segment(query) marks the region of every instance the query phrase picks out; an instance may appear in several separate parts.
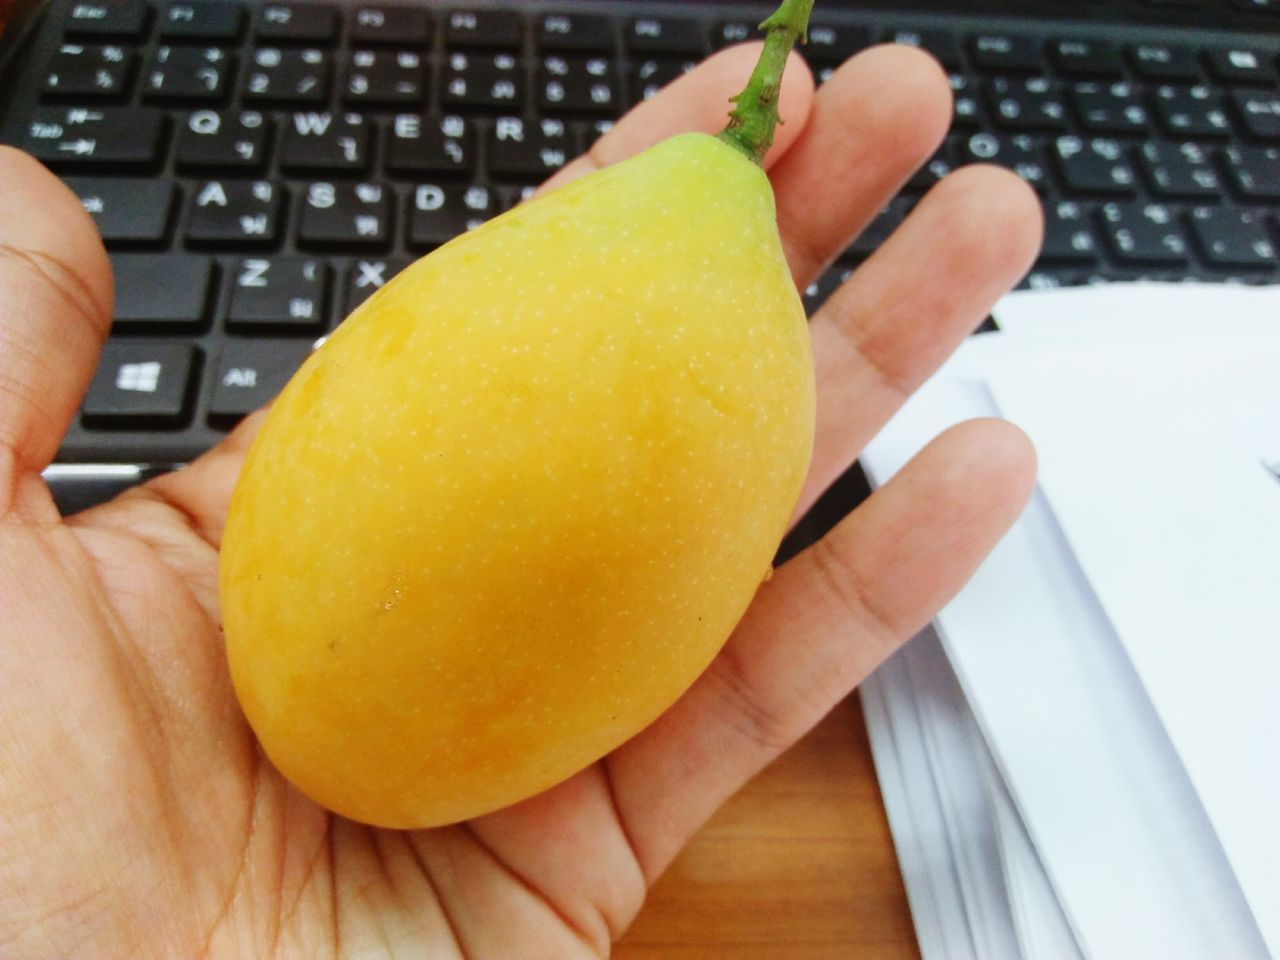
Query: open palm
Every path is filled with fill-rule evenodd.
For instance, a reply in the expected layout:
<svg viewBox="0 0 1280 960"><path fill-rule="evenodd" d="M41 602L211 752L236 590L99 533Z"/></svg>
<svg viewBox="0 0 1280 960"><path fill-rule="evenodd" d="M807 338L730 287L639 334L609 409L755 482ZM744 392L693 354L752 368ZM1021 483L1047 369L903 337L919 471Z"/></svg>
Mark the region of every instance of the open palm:
<svg viewBox="0 0 1280 960"><path fill-rule="evenodd" d="M4 957L391 956L568 960L604 956L641 906L646 888L717 805L802 734L954 593L1018 512L1030 486L1033 458L1021 434L997 422L974 422L949 431L821 542L776 571L713 666L669 712L604 760L537 798L465 824L410 833L373 829L331 815L295 791L263 757L232 696L220 634L216 557L227 503L256 416L200 461L80 515L62 520L40 478L82 396L111 316L109 268L86 215L67 190L26 156L3 150L0 162L0 952ZM949 177L929 194L899 231L828 302L811 326L820 392L817 443L802 510L848 465L864 443L1030 264L1039 230L1036 201L1010 174L975 167ZM769 158L784 243L798 285L808 285L936 147L950 114L945 78L923 54L884 47L854 58L815 94L804 66L792 63L782 97L783 126ZM679 130L718 128L729 93L740 88L756 50L725 51L638 109L555 181L611 163Z"/></svg>

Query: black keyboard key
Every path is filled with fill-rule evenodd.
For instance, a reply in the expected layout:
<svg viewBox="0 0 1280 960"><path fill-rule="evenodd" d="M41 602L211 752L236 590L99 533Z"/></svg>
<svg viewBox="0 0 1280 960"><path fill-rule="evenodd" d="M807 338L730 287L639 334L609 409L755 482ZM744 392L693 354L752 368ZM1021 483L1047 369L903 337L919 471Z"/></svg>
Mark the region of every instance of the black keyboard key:
<svg viewBox="0 0 1280 960"><path fill-rule="evenodd" d="M355 259L348 270L346 289L345 315L349 315L395 276L413 262L407 258L392 257L379 259Z"/></svg>
<svg viewBox="0 0 1280 960"><path fill-rule="evenodd" d="M1163 81L1177 80L1194 81L1200 79L1201 71L1195 51L1191 48L1157 43L1133 45L1127 49L1129 61L1135 72L1144 79Z"/></svg>
<svg viewBox="0 0 1280 960"><path fill-rule="evenodd" d="M914 198L898 197L890 201L857 237L845 252L846 258L860 259L870 255L883 244L904 220L916 202Z"/></svg>
<svg viewBox="0 0 1280 960"><path fill-rule="evenodd" d="M711 42L714 49L718 50L736 44L758 38L759 34L758 25L758 19L746 18L738 18L730 20L719 21L713 27L711 33Z"/></svg>
<svg viewBox="0 0 1280 960"><path fill-rule="evenodd" d="M1049 175L1045 160L1043 139L1027 135L1006 136L982 132L973 134L966 139L963 146L965 158L970 161L996 164L1010 169L1039 192L1045 192L1049 186Z"/></svg>
<svg viewBox="0 0 1280 960"><path fill-rule="evenodd" d="M421 102L426 94L426 63L423 55L412 50L390 51L355 50L351 53L348 68L343 81L343 97L352 105L369 104L404 105Z"/></svg>
<svg viewBox="0 0 1280 960"><path fill-rule="evenodd" d="M961 47L956 35L940 30L916 30L900 29L889 33L886 38L888 42L912 46L925 50L936 58L948 70L960 70L962 66Z"/></svg>
<svg viewBox="0 0 1280 960"><path fill-rule="evenodd" d="M1036 73L1043 69L1044 58L1040 40L1034 37L995 33L974 36L970 42L970 51L975 64L981 68L994 71Z"/></svg>
<svg viewBox="0 0 1280 960"><path fill-rule="evenodd" d="M604 118L591 121L580 121L572 124L575 140L575 153L585 153L602 136L614 127L615 121L610 118Z"/></svg>
<svg viewBox="0 0 1280 960"><path fill-rule="evenodd" d="M211 257L183 254L111 254L111 262L115 285L114 330L127 332L168 333L195 332L205 326L215 286L216 271Z"/></svg>
<svg viewBox="0 0 1280 960"><path fill-rule="evenodd" d="M186 237L190 244L236 247L274 244L279 234L282 190L268 181L211 180L193 185L188 211Z"/></svg>
<svg viewBox="0 0 1280 960"><path fill-rule="evenodd" d="M301 199L301 211L298 227L298 241L302 246L371 249L384 249L391 240L392 193L388 187L373 183L338 183L318 182L309 184Z"/></svg>
<svg viewBox="0 0 1280 960"><path fill-rule="evenodd" d="M180 125L175 148L176 163L180 170L193 171L226 169L241 172L255 172L263 166L268 151L270 129L265 117L259 111L223 111L201 110L190 113Z"/></svg>
<svg viewBox="0 0 1280 960"><path fill-rule="evenodd" d="M1155 104L1157 115L1164 130L1172 137L1228 137L1232 131L1224 106L1222 96L1206 84L1189 87L1162 85L1155 92Z"/></svg>
<svg viewBox="0 0 1280 960"><path fill-rule="evenodd" d="M63 43L50 60L43 79L42 90L47 98L100 99L120 99L128 93L135 57L132 51L117 45L87 45Z"/></svg>
<svg viewBox="0 0 1280 960"><path fill-rule="evenodd" d="M104 347L98 366L82 405L83 423L89 427L144 429L150 427L180 427L189 419L195 372L199 357L196 347L189 344L121 340L108 342Z"/></svg>
<svg viewBox="0 0 1280 960"><path fill-rule="evenodd" d="M224 98L229 84L228 78L235 72L235 59L218 47L161 46L156 51L144 76L143 85L144 95L150 101L217 101Z"/></svg>
<svg viewBox="0 0 1280 960"><path fill-rule="evenodd" d="M1206 198L1219 196L1222 192L1222 182L1207 151L1202 145L1192 142L1175 143L1160 141L1150 141L1142 145L1140 157L1146 178L1153 193L1166 197Z"/></svg>
<svg viewBox="0 0 1280 960"><path fill-rule="evenodd" d="M1280 78L1271 55L1264 51L1242 47L1207 50L1205 56L1211 76L1226 83L1273 87Z"/></svg>
<svg viewBox="0 0 1280 960"><path fill-rule="evenodd" d="M328 100L332 69L330 55L318 49L288 50L272 47L262 47L253 52L250 68L245 75L243 94L246 101L310 104L325 104Z"/></svg>
<svg viewBox="0 0 1280 960"><path fill-rule="evenodd" d="M90 178L68 177L65 181L93 218L101 236L108 243L156 243L166 238L176 193L176 185L170 180L96 177Z"/></svg>
<svg viewBox="0 0 1280 960"><path fill-rule="evenodd" d="M317 3L293 4L269 3L261 8L258 14L255 32L258 38L273 41L323 43L333 40L338 31L338 12L335 7Z"/></svg>
<svg viewBox="0 0 1280 960"><path fill-rule="evenodd" d="M802 292L802 301L807 316L812 317L835 291L852 275L853 271L848 267L834 267L826 271Z"/></svg>
<svg viewBox="0 0 1280 960"><path fill-rule="evenodd" d="M1123 74L1124 63L1117 46L1105 41L1085 39L1059 39L1049 43L1050 54L1055 66L1064 73L1075 76L1116 77Z"/></svg>
<svg viewBox="0 0 1280 960"><path fill-rule="evenodd" d="M353 15L350 35L353 42L361 44L388 44L423 49L430 41L430 22L426 11L409 7L389 6L365 6L357 9Z"/></svg>
<svg viewBox="0 0 1280 960"><path fill-rule="evenodd" d="M452 52L446 59L441 80L443 87L441 98L444 104L454 106L495 107L509 110L522 108L525 98L525 76L514 54L479 54Z"/></svg>
<svg viewBox="0 0 1280 960"><path fill-rule="evenodd" d="M1106 203L1100 209L1100 216L1108 243L1116 259L1127 264L1151 264L1180 265L1186 263L1188 256L1188 245L1176 212L1170 207L1160 204L1124 203Z"/></svg>
<svg viewBox="0 0 1280 960"><path fill-rule="evenodd" d="M274 332L309 333L320 331L324 325L328 293L329 269L322 259L297 257L246 258L239 262L232 277L232 287L227 322L228 330L269 330Z"/></svg>
<svg viewBox="0 0 1280 960"><path fill-rule="evenodd" d="M447 44L490 48L501 47L517 48L523 45L524 27L523 18L516 12L508 10L454 10L447 16L445 39Z"/></svg>
<svg viewBox="0 0 1280 960"><path fill-rule="evenodd" d="M498 188L499 201L501 212L505 212L511 209L530 198L537 192L538 184L525 184L518 186L502 186Z"/></svg>
<svg viewBox="0 0 1280 960"><path fill-rule="evenodd" d="M683 74L693 69L698 64L695 60L676 61L672 60L650 59L633 64L630 79L631 95L634 103L649 99L665 86Z"/></svg>
<svg viewBox="0 0 1280 960"><path fill-rule="evenodd" d="M1059 201L1044 205L1045 230L1041 258L1043 262L1088 264L1096 262L1099 255L1099 246L1091 221L1087 205L1072 201Z"/></svg>
<svg viewBox="0 0 1280 960"><path fill-rule="evenodd" d="M1079 269L1073 270L1065 270L1060 267L1053 268L1034 269L1024 277L1015 289L1022 290L1035 290L1058 289L1065 287L1083 286L1089 283L1089 275Z"/></svg>
<svg viewBox="0 0 1280 960"><path fill-rule="evenodd" d="M919 168L908 182L910 188L920 191L926 191L953 171L959 163L960 146L965 138L959 134L953 134L946 139L929 161Z"/></svg>
<svg viewBox="0 0 1280 960"><path fill-rule="evenodd" d="M39 159L60 168L85 167L146 167L160 159L165 120L159 111L149 108L69 108L38 108L28 125L23 147Z"/></svg>
<svg viewBox="0 0 1280 960"><path fill-rule="evenodd" d="M209 407L210 421L217 426L230 426L240 419L264 406L275 398L313 350L310 340L258 338L250 339L229 338L222 345L213 374L213 386Z"/></svg>
<svg viewBox="0 0 1280 960"><path fill-rule="evenodd" d="M221 40L232 41L239 37L243 22L243 10L239 3L210 0L198 2L171 2L160 12L160 35L167 39L196 40Z"/></svg>
<svg viewBox="0 0 1280 960"><path fill-rule="evenodd" d="M820 86L828 81L834 75L839 65L827 63L828 64L812 64L812 71L816 84Z"/></svg>
<svg viewBox="0 0 1280 960"><path fill-rule="evenodd" d="M1280 147L1249 147L1232 145L1221 152L1235 191L1246 200L1280 200Z"/></svg>
<svg viewBox="0 0 1280 960"><path fill-rule="evenodd" d="M1088 82L1074 85L1071 96L1075 110L1085 130L1091 132L1141 134L1149 128L1150 118L1139 91L1133 84L1122 82L1107 84Z"/></svg>
<svg viewBox="0 0 1280 960"><path fill-rule="evenodd" d="M1136 189L1136 176L1121 143L1111 138L1083 138L1075 136L1057 137L1051 148L1061 176L1068 189L1078 192L1132 196Z"/></svg>
<svg viewBox="0 0 1280 960"><path fill-rule="evenodd" d="M977 126L981 121L980 94L977 80L970 76L958 73L951 73L948 77L953 99L953 125L959 127L968 127Z"/></svg>
<svg viewBox="0 0 1280 960"><path fill-rule="evenodd" d="M281 165L286 170L304 172L315 171L362 172L367 168L369 161L370 128L362 114L336 114L329 112L297 112L286 117L281 149Z"/></svg>
<svg viewBox="0 0 1280 960"><path fill-rule="evenodd" d="M564 121L550 118L528 123L517 117L500 117L495 122L489 144L489 165L491 174L498 177L519 177L525 175L542 180L563 166L573 154L573 146L568 129Z"/></svg>
<svg viewBox="0 0 1280 960"><path fill-rule="evenodd" d="M408 242L414 248L430 248L438 246L479 225L497 213L494 195L484 186L422 184L415 187L410 199Z"/></svg>
<svg viewBox="0 0 1280 960"><path fill-rule="evenodd" d="M552 55L543 58L538 77L539 102L543 110L616 114L621 113L622 101L621 94L612 62L608 57L585 58Z"/></svg>
<svg viewBox="0 0 1280 960"><path fill-rule="evenodd" d="M999 126L1018 129L1065 130L1067 126L1067 114L1062 85L1042 77L1019 80L1001 77L988 81L987 92L993 117Z"/></svg>
<svg viewBox="0 0 1280 960"><path fill-rule="evenodd" d="M625 36L628 49L635 52L682 56L687 55L701 57L707 50L707 39L703 23L696 19L673 17L640 17L630 20L626 25Z"/></svg>
<svg viewBox="0 0 1280 960"><path fill-rule="evenodd" d="M872 45L872 36L869 29L859 27L830 25L818 23L809 25L807 42L802 49L804 56L816 64L839 64L856 53ZM748 39L763 39L763 34L756 28Z"/></svg>
<svg viewBox="0 0 1280 960"><path fill-rule="evenodd" d="M1198 243L1206 259L1216 266L1252 269L1275 268L1278 264L1276 246L1266 227L1263 211L1235 209L1221 206L1201 206L1192 211L1191 222Z"/></svg>
<svg viewBox="0 0 1280 960"><path fill-rule="evenodd" d="M612 52L615 44L613 27L609 17L602 15L558 11L541 15L536 22L536 40L540 49L550 51Z"/></svg>
<svg viewBox="0 0 1280 960"><path fill-rule="evenodd" d="M66 22L66 36L71 37L105 37L138 38L144 31L147 24L148 9L144 0L77 0L72 6Z"/></svg>
<svg viewBox="0 0 1280 960"><path fill-rule="evenodd" d="M447 115L438 122L427 120L417 114L399 114L394 119L388 132L386 166L389 172L402 175L424 173L469 173L472 169L474 142L473 134L467 121L455 115Z"/></svg>
<svg viewBox="0 0 1280 960"><path fill-rule="evenodd" d="M1266 140L1280 140L1280 94L1275 91L1247 90L1232 90L1230 96L1239 118L1251 136Z"/></svg>

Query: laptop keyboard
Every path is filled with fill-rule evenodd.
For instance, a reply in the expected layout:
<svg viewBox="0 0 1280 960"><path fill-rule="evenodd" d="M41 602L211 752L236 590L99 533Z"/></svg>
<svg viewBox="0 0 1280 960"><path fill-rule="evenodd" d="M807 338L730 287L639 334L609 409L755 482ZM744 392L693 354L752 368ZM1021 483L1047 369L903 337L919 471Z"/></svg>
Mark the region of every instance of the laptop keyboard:
<svg viewBox="0 0 1280 960"><path fill-rule="evenodd" d="M181 463L211 445L242 416L270 399L322 335L414 258L519 202L538 182L588 146L619 115L717 48L752 37L763 9L698 4L448 7L110 0L51 3L39 30L41 56L27 59L1 133L58 171L92 214L109 248L118 286L115 324L98 371L59 459L65 463ZM876 42L896 41L926 48L947 68L955 98L955 126L941 149L803 298L811 311L886 237L934 182L963 163L1007 165L1041 193L1046 216L1046 246L1026 285L1043 286L1141 278L1252 282L1279 281L1280 205L1280 5L1261 0L1239 2L1276 26L1252 35L1028 21L818 10L805 52L820 79L851 54Z"/></svg>

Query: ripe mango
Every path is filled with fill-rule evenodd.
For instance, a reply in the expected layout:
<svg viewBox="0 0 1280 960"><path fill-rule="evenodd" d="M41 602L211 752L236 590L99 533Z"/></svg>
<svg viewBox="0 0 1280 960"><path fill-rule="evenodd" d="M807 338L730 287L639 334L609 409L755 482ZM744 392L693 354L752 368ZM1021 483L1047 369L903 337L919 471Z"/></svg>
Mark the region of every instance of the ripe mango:
<svg viewBox="0 0 1280 960"><path fill-rule="evenodd" d="M768 178L743 152L712 136L688 133L519 207L445 245L408 268L356 311L305 363L274 404L246 460L225 527L221 573L223 616L232 680L248 719L273 763L306 794L334 811L371 824L401 828L440 825L482 814L546 789L596 760L645 727L685 691L723 645L768 571L806 473L813 435L814 385L805 317L780 246Z"/></svg>

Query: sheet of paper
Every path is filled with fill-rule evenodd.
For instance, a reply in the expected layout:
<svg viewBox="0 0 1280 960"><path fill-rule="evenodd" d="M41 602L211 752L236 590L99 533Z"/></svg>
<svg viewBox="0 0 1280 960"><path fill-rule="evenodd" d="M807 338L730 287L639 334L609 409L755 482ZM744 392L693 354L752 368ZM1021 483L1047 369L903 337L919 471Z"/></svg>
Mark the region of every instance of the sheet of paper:
<svg viewBox="0 0 1280 960"><path fill-rule="evenodd" d="M1208 814L1271 952L1280 957L1280 768L1274 760L1274 739L1280 728L1280 482L1265 464L1280 459L1280 308L1278 303L1269 334L1216 335L1022 351L984 373L1001 411L1028 431L1039 449L1041 484L1075 555L1120 639Z"/></svg>
<svg viewBox="0 0 1280 960"><path fill-rule="evenodd" d="M1185 283L1170 284L1138 283L1089 286L1047 291L1016 291L1001 299L992 312L1002 331L1016 335L1026 334L1085 345L1117 338L1199 336L1227 326L1240 333L1250 329L1263 333L1280 319L1280 286L1251 287Z"/></svg>
<svg viewBox="0 0 1280 960"><path fill-rule="evenodd" d="M982 960L975 946L941 802L929 762L905 659L895 654L860 689L875 764L923 960Z"/></svg>
<svg viewBox="0 0 1280 960"><path fill-rule="evenodd" d="M1083 960L1042 866L976 724L935 631L929 626L894 655L860 687L874 759L920 938L923 960L943 960L958 953L1010 960ZM928 783L905 783L902 753L928 757L931 777ZM921 843L932 843L934 854L929 875L921 868ZM946 899L951 910L939 913L944 900L933 895L934 887L955 884ZM945 838L933 834L925 841L921 825L945 826ZM938 803L921 819L919 807L936 799ZM951 865L943 866L937 854L950 851ZM955 908L963 902L963 915Z"/></svg>
<svg viewBox="0 0 1280 960"><path fill-rule="evenodd" d="M996 834L997 830L970 730L973 721L962 692L934 630L927 628L900 652L910 681L910 701L919 716L924 750L932 769L977 957L1017 958L1020 952Z"/></svg>
<svg viewBox="0 0 1280 960"><path fill-rule="evenodd" d="M1084 960L1084 956L1014 802L976 723L970 713L965 728L974 746L975 761L984 784L996 829L1000 857L1013 920L1022 955L1027 960Z"/></svg>
<svg viewBox="0 0 1280 960"><path fill-rule="evenodd" d="M1071 555L1045 499L1039 496L938 621L939 631L968 700L1083 951L1090 957L1261 958L1268 954L1200 803L1110 624ZM972 378L997 359L1010 337L990 336L971 339L945 373L923 388L864 452L862 462L875 482L884 482L932 437L959 420L997 413L989 393Z"/></svg>

